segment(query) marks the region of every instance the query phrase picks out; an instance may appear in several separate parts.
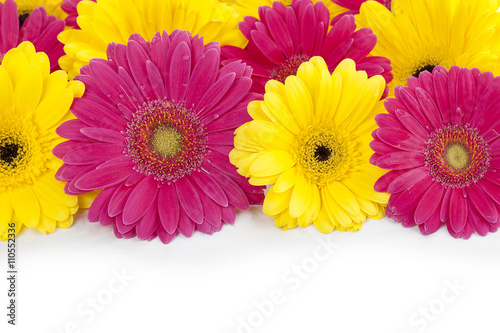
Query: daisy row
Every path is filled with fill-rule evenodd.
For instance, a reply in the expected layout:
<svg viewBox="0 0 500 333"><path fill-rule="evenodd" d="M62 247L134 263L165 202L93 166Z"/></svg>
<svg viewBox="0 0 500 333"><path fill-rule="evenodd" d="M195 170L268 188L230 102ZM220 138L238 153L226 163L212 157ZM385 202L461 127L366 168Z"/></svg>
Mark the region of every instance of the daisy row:
<svg viewBox="0 0 500 333"><path fill-rule="evenodd" d="M381 114L376 117L380 129L374 131L372 166L368 163L370 134L375 128L374 116L383 112L382 99L388 93L396 98L387 101L385 106L400 103L395 112L410 112L419 106L423 113L434 111L413 92L415 99L407 106L402 87L386 89L382 75L389 83L392 78L388 59L374 55L386 29L379 30L379 44L369 29L357 30L352 16L340 15L332 20L331 7L305 0L294 0L289 8L276 1L272 7L260 7L257 18L247 17L239 26L249 45L240 49L233 30L221 26L217 37L222 44L222 56L217 44L206 44L186 32L156 33L149 43L142 36L152 35L137 17L122 16L115 24L120 26L126 18L128 28L141 34L132 34L126 45L111 43L102 56L102 41L94 45L86 36L91 32L111 41L123 42L114 31L99 23L118 18L106 11L121 14L118 4L112 1L99 3L85 2L78 5L80 29L63 32L59 37L66 45L66 55L59 63L87 87L87 92L73 103L72 112L77 118L63 123L70 115L61 108L52 116L59 126L58 134L70 140L56 146L53 153L65 162L57 171L56 178L67 181L65 192L80 196L80 206L87 207L97 194L89 213L90 220L113 225L118 237L158 238L167 243L179 232L189 237L195 229L209 234L219 230L222 222L233 223L235 210L263 201L262 186L273 184L264 202L264 211L276 219L276 224L285 229L314 223L323 233L334 229L357 231L366 217L381 218L388 202L388 215L408 226L418 224L422 233L432 233L445 223L453 236L467 238L475 231L483 235L498 228L495 170L495 137L489 138L470 117L440 118L442 122L430 129L420 117L412 115L428 132L424 144L414 145L411 153L426 156L423 163L396 165L390 161L405 155L409 148L400 143L417 129L402 122L407 132L387 139ZM22 140L25 131L11 132L16 116L11 115L2 132L2 169L6 176L3 191L7 197L2 221L14 220L50 233L59 219L76 211L76 205L44 208L39 199L38 177L49 169L43 158L33 170L25 166L38 151ZM420 53L401 70L393 60L396 81L409 76L408 88L413 88L421 78L434 69L432 76L445 75L449 86L460 84L460 89L471 80L448 80L448 76L463 72L456 67L444 68L456 63L477 64L496 71L495 52L486 52L478 40L487 44L497 38L497 34L479 34L494 24L493 14L491 19L479 22L471 18L474 28L463 32L465 42L438 40L455 52L437 57L432 49ZM428 45L432 36L427 26L409 25L403 14L413 10L408 1L392 2L392 13L380 3L367 3L362 6L358 24L378 22L372 28L394 23L423 37ZM29 60L28 67L38 66L43 74L47 66L43 56L24 44L21 49L5 54L6 70L13 93L11 111L24 110L15 101L26 86L18 84L13 68L22 63L20 53ZM414 9L420 15L439 9L455 12L458 20L467 8L455 3L424 1L426 6ZM174 23L203 34L214 29L213 22L221 12L215 11L204 25L178 21ZM427 90L441 113L460 113L465 107L452 104L441 108L440 97ZM499 5L478 1L473 13L493 13ZM427 194L441 193L438 219L433 205L426 205ZM51 105L42 93L26 110L41 108L37 104ZM227 162L227 155L233 147L230 157L241 175L250 177L250 186ZM211 68L205 69L206 50L217 51L217 60L211 55ZM133 1L138 15L145 12L149 2ZM484 99L473 89L469 89L469 98ZM28 214L20 211L32 205L40 207ZM494 80L481 79L481 84L493 87ZM215 78L198 84L207 72ZM396 181L407 182L409 186L390 187ZM478 33L476 40L467 38L469 31ZM157 22L158 26L173 24L166 19ZM44 91L45 79L34 87ZM222 81L221 73L236 76ZM458 201L458 188L467 200ZM485 192L490 201L476 199ZM233 143L232 131L241 124ZM433 187L437 181L444 189L438 191ZM468 105L471 113L477 113L477 107ZM416 178L413 167L423 170ZM385 175L381 168L393 170ZM28 118L38 112L27 112ZM226 177L217 178L217 171Z"/></svg>

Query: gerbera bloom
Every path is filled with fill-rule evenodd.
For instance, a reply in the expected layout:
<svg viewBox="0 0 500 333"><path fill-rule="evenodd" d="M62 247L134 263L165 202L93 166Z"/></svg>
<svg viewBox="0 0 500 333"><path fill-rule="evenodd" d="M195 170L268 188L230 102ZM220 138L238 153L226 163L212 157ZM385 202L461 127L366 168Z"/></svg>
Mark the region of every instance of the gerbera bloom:
<svg viewBox="0 0 500 333"><path fill-rule="evenodd" d="M78 21L81 30L76 29L68 30L60 34L58 39L65 44L64 50L67 54L60 59L60 66L68 72L71 78L80 73L80 68L94 58L106 59L106 49L109 43L115 42L125 44L131 34L137 33L147 40L151 40L157 31L165 30L169 33L176 29L189 30L193 35L198 34L203 37L206 43L217 41L222 45L227 44L244 47L246 40L238 29L239 16L225 4L219 4L217 0L189 0L167 1L135 0L102 0L97 3L90 1L82 1L77 7L79 15Z"/></svg>
<svg viewBox="0 0 500 333"><path fill-rule="evenodd" d="M229 162L228 153L233 147L233 130L250 119L246 111L247 102L260 96L249 93L251 68L237 61L220 69L220 49L217 43L203 44L203 40L191 36L188 32L176 30L170 35L157 33L151 42L146 42L139 34L132 34L127 45L112 43L108 48L107 55L110 60L92 59L76 79L86 84L86 94L74 103L71 111L78 117L58 127L58 134L71 140L56 147L54 154L63 159L64 164L55 177L69 181L66 191L72 195L103 188L88 212L88 221L114 226L115 236L128 238L135 236L149 240L159 237L164 244L170 242L178 232L188 237L196 230L209 234L221 230L223 222L233 224L237 208L247 210L250 204L262 204L263 188L250 186Z"/></svg>
<svg viewBox="0 0 500 333"><path fill-rule="evenodd" d="M246 17L244 22L240 23L240 29L249 42L245 49L238 48L233 46L224 46L221 53L230 61L240 59L253 68L254 91L263 93L265 83L272 78L283 83L288 75L294 75L301 63L308 61L313 56L319 55L325 60L331 73L344 58L349 58L355 61L358 70L365 70L369 77L376 75L383 75L387 82L392 80L390 63L388 59L379 57L368 57L376 43L377 39L370 29L363 29L356 31L356 25L353 16L347 16L338 21L332 28L328 30L330 18L328 10L322 2L313 3L309 0L294 0L289 8L278 2L274 2L273 7L260 7L259 12L260 21L253 17Z"/></svg>
<svg viewBox="0 0 500 333"><path fill-rule="evenodd" d="M36 53L32 43L25 42L7 52L0 67L0 236L0 240L7 240L8 223L16 222L16 234L24 227L35 228L45 234L53 232L55 228L66 228L72 225L73 215L79 208L78 197L65 194L63 189L64 183L55 180L55 173L62 163L52 155L51 150L57 144L63 141L55 132L56 127L70 116L69 109L74 97L83 94L83 84L79 82L68 83L67 74L61 70L49 74L49 60L45 53Z"/></svg>
<svg viewBox="0 0 500 333"><path fill-rule="evenodd" d="M292 0L220 0L218 1L226 3L232 7L243 17L248 16L259 17L259 7L264 6L271 7L275 1L281 2L284 6L288 7L292 5ZM340 13L343 11L339 11L339 6L335 5L331 0L312 0L312 3L323 2L329 10L331 14L331 17L334 17L336 13Z"/></svg>
<svg viewBox="0 0 500 333"><path fill-rule="evenodd" d="M500 225L499 215L500 207L500 123L499 118L500 78L494 78L490 72L482 73L477 69L463 69L453 66L448 73L443 67L436 67L432 74L424 71L418 78L409 78L408 87L397 87L395 92L396 98L387 100L385 106L389 114L377 115L376 120L380 128L374 131L371 146L375 152L371 160L373 164L390 171L378 180L375 186L375 190L391 194L387 209L387 215L402 223L404 227L418 225L421 232L426 235L436 232L445 223L452 237L469 238L474 231L483 236L490 232L495 232Z"/></svg>
<svg viewBox="0 0 500 333"><path fill-rule="evenodd" d="M59 69L58 60L64 53L63 46L57 39L57 35L64 30L65 24L63 20L59 20L52 16L48 16L44 7L36 7L31 11L27 12L12 0L5 0L5 3L0 3L0 64L3 57L9 50L18 46L21 42L26 41L32 42L37 51L46 53L49 58L51 70L54 71Z"/></svg>
<svg viewBox="0 0 500 333"><path fill-rule="evenodd" d="M330 6L333 19L331 23L334 23L344 15L354 15L359 14L359 11L362 4L369 0L331 0L332 4ZM392 0L375 0L391 10L391 6L393 2Z"/></svg>
<svg viewBox="0 0 500 333"><path fill-rule="evenodd" d="M500 26L500 17L496 12L499 7L497 1L483 0L463 0L459 1L441 0L398 0L392 5L398 7L392 12L379 2L369 1L362 4L360 14L355 17L359 27L370 27L377 36L378 41L371 54L389 58L393 69L394 80L389 84L389 95L393 96L395 87L399 85L406 86L407 78L413 76L417 77L421 71L430 71L439 64L447 69L454 65L469 68L478 68L483 71L498 72L498 64L500 41L500 30L496 27Z"/></svg>
<svg viewBox="0 0 500 333"><path fill-rule="evenodd" d="M78 3L82 1L83 0L64 0L61 5L62 10L68 15L65 19L66 23L67 26L80 28L79 27L77 23L77 19L78 15L77 8ZM95 0L89 0L95 2L97 1Z"/></svg>
<svg viewBox="0 0 500 333"><path fill-rule="evenodd" d="M330 233L333 229L353 231L359 230L366 217L377 219L384 217L384 208L389 195L372 190L374 183L385 171L369 164L369 158L373 151L369 148L370 132L377 127L373 117L384 109L380 99L386 86L382 76L368 78L366 72L356 70L354 61L347 59L341 62L332 75L322 57L315 57L300 65L296 76L286 77L285 84L271 79L266 85L265 101L253 101L248 106L248 111L254 120L236 129L235 148L230 154L230 161L238 167L238 172L249 178L252 185L274 184L269 190L264 201L264 213L274 218L276 225L284 230L298 226L305 227L313 223L322 233Z"/></svg>

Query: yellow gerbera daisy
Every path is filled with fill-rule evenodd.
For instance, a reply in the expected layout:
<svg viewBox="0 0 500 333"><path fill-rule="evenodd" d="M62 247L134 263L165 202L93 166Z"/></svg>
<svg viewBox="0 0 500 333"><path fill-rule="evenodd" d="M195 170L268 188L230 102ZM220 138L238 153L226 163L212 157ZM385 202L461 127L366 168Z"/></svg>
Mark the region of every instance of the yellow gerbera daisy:
<svg viewBox="0 0 500 333"><path fill-rule="evenodd" d="M67 74L63 71L50 72L49 59L45 53L37 53L30 42L25 42L7 52L0 65L0 237L1 241L7 239L8 223L16 222L16 235L23 226L37 229L45 234L53 232L56 227L67 228L72 224L74 214L79 208L78 197L64 194L64 183L55 180L55 172L63 163L51 154L53 146L63 141L55 132L56 127L72 117L69 110L75 96L80 97L84 89L82 82L68 82ZM85 205L89 204L87 198Z"/></svg>
<svg viewBox="0 0 500 333"><path fill-rule="evenodd" d="M290 6L293 0L218 0L222 3L226 3L235 9L238 14L242 17L247 16L252 16L258 18L258 8L261 6L267 6L272 7L273 2L277 1L282 3L286 6ZM330 0L312 0L313 3L317 3L318 1L322 1L326 6L329 10L332 18L341 13L347 11L342 7L337 5Z"/></svg>
<svg viewBox="0 0 500 333"><path fill-rule="evenodd" d="M16 0L16 4L18 9L19 16L26 15L26 17L36 8L40 7L44 7L47 12L47 15L53 15L60 19L64 19L67 15L61 8L61 4L64 0ZM3 4L6 0L0 0Z"/></svg>
<svg viewBox="0 0 500 333"><path fill-rule="evenodd" d="M371 55L386 57L391 60L394 78L389 86L391 97L394 92L394 87L399 85L407 86L407 78L414 76L425 70L431 71L435 66L440 65L448 69L453 65L470 68L478 68L482 71L491 71L499 75L499 66L500 28L500 14L496 13L499 5L496 0L395 0L392 4L392 12L383 5L375 1L369 1L362 4L360 14L355 17L359 28L370 27L379 39Z"/></svg>
<svg viewBox="0 0 500 333"><path fill-rule="evenodd" d="M239 15L225 4L219 4L217 0L180 0L162 1L140 0L101 0L96 3L92 1L81 1L77 7L79 15L77 22L82 30L70 30L60 33L59 39L65 46L66 55L60 59L60 66L67 71L72 78L79 73L80 68L92 58L101 58L106 59L106 49L109 43L114 42L126 44L130 35L137 32L145 39L150 41L156 32L165 30L169 33L176 29L186 30L204 37L205 44L216 40L222 45L229 45L244 47L247 41L238 29Z"/></svg>
<svg viewBox="0 0 500 333"><path fill-rule="evenodd" d="M331 75L322 57L315 57L299 66L297 75L287 77L284 84L274 80L267 81L264 101L252 101L247 108L253 120L236 129L235 147L230 154L230 161L237 167L240 174L250 178L250 183L256 185L274 184L268 191L263 207L264 213L274 218L276 225L284 230L298 226L305 227L313 223L322 233L328 233L335 229L353 231L359 230L366 217L377 219L384 217L384 208L388 200L388 194L375 192L373 188L375 181L385 172L369 163L369 159L373 152L370 148L371 133L376 127L374 116L384 110L381 100L386 81L379 75L368 78L365 71L356 71L354 60L348 59L341 62Z"/></svg>

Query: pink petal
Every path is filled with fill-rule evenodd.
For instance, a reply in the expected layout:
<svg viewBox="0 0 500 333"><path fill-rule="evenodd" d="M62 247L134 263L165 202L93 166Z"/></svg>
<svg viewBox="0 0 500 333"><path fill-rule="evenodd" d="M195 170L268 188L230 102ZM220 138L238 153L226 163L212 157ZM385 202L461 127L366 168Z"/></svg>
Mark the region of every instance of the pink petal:
<svg viewBox="0 0 500 333"><path fill-rule="evenodd" d="M98 169L89 172L85 174L76 181L75 187L81 190L89 191L107 188L118 184L122 182L135 172L132 168L133 166L132 162L112 163L107 162Z"/></svg>
<svg viewBox="0 0 500 333"><path fill-rule="evenodd" d="M378 179L375 183L374 187L375 191L380 192L387 192L388 187L394 180L395 179L401 175L407 172L406 170L394 170L386 173Z"/></svg>
<svg viewBox="0 0 500 333"><path fill-rule="evenodd" d="M490 228L490 224L483 219L482 214L479 213L469 201L468 210L468 219L474 230L481 236L486 236L488 233Z"/></svg>
<svg viewBox="0 0 500 333"><path fill-rule="evenodd" d="M180 210L179 203L176 192L174 184L170 185L163 184L160 188L158 196L158 211L160 220L163 227L169 234L174 234L178 226Z"/></svg>
<svg viewBox="0 0 500 333"><path fill-rule="evenodd" d="M461 232L464 228L467 221L467 201L463 194L461 189L453 189L451 195L449 209L449 216L450 218L448 222L453 230L457 233Z"/></svg>
<svg viewBox="0 0 500 333"><path fill-rule="evenodd" d="M273 38L276 42L280 49L283 54L288 58L292 56L294 51L293 45L292 38L289 32L283 19L276 11L272 10L268 10L265 14L268 27L269 27L269 31Z"/></svg>
<svg viewBox="0 0 500 333"><path fill-rule="evenodd" d="M208 91L206 90L215 82L220 64L220 53L213 49L206 52L205 53L195 66L187 89L185 102L187 106L197 105L203 95L200 92Z"/></svg>
<svg viewBox="0 0 500 333"><path fill-rule="evenodd" d="M99 217L102 211L107 211L107 208L109 201L115 190L114 188L107 188L98 194L92 203L88 211L87 218L90 222L99 222Z"/></svg>
<svg viewBox="0 0 500 333"><path fill-rule="evenodd" d="M110 217L114 217L122 213L126 203L134 187L128 187L123 183L118 185L115 192L110 199L108 206L108 214Z"/></svg>
<svg viewBox="0 0 500 333"><path fill-rule="evenodd" d="M158 183L154 178L150 176L145 178L139 183L135 186L130 195L125 205L123 212L123 220L124 224L131 224L137 222L147 211L155 201L157 199L158 191Z"/></svg>
<svg viewBox="0 0 500 333"><path fill-rule="evenodd" d="M228 205L230 206L225 207L221 207L222 219L225 222L229 224L234 224L235 219L236 215L236 211L234 206Z"/></svg>
<svg viewBox="0 0 500 333"><path fill-rule="evenodd" d="M227 176L217 169L208 165L204 165L205 169L209 172L211 177L218 182L219 186L223 189L228 199L228 203L242 210L248 210L249 206L249 201L245 194L239 186L232 180Z"/></svg>
<svg viewBox="0 0 500 333"><path fill-rule="evenodd" d="M472 185L467 188L467 192L469 199L477 210L484 218L488 223L493 223L497 222L499 216L495 205L493 201L490 196L485 193L480 186Z"/></svg>
<svg viewBox="0 0 500 333"><path fill-rule="evenodd" d="M407 190L400 192L398 197L394 201L391 207L395 214L400 215L406 214L410 212L415 210L422 197L424 194L432 184L432 182L429 177L426 177L411 186Z"/></svg>
<svg viewBox="0 0 500 333"><path fill-rule="evenodd" d="M89 127L80 128L80 132L86 136L92 139L103 142L116 144L123 145L125 141L125 137L122 133L112 130L103 128Z"/></svg>
<svg viewBox="0 0 500 333"><path fill-rule="evenodd" d="M225 207L228 206L228 200L224 192L216 181L209 175L202 171L200 172L192 172L191 176L195 183L199 186L202 191L206 194L213 200L220 205Z"/></svg>
<svg viewBox="0 0 500 333"><path fill-rule="evenodd" d="M125 147L122 145L103 143L89 143L91 144L81 145L77 148L67 153L63 158L63 162L69 164L84 165L102 162L111 158L123 156L123 151Z"/></svg>
<svg viewBox="0 0 500 333"><path fill-rule="evenodd" d="M384 169L388 169L397 170L414 168L419 167L424 165L424 157L422 153L408 152L392 152L394 153L387 154L381 157L377 160L377 166Z"/></svg>
<svg viewBox="0 0 500 333"><path fill-rule="evenodd" d="M398 193L403 191L407 189L413 185L419 182L423 179L430 176L429 175L426 167L421 167L412 169L404 173L395 179L387 188L387 192L392 193Z"/></svg>
<svg viewBox="0 0 500 333"><path fill-rule="evenodd" d="M172 59L170 65L170 71L169 86L170 98L174 101L183 101L188 83L191 71L191 52L188 45L184 42L181 42L176 48L173 54Z"/></svg>
<svg viewBox="0 0 500 333"><path fill-rule="evenodd" d="M174 239L177 234L177 231L174 232L176 233L170 234L164 230L160 227L156 230L159 239L160 239L162 243L167 244L168 244Z"/></svg>
<svg viewBox="0 0 500 333"><path fill-rule="evenodd" d="M181 209L180 212L179 221L177 230L183 235L186 237L191 237L195 229L195 224L183 209Z"/></svg>
<svg viewBox="0 0 500 333"><path fill-rule="evenodd" d="M428 189L422 197L417 206L415 213L415 220L417 224L420 224L428 221L431 217L436 218L436 221L431 222L431 225L437 226L439 219L439 224L443 224L439 218L439 208L441 207L443 196L445 192L444 188L440 183L434 182Z"/></svg>
<svg viewBox="0 0 500 333"><path fill-rule="evenodd" d="M176 181L175 186L177 193L178 198L183 211L187 214L187 216L195 222L199 224L203 222L203 215L204 217L203 208L199 196L196 190L187 177L183 177ZM180 228L180 221L179 226Z"/></svg>
<svg viewBox="0 0 500 333"><path fill-rule="evenodd" d="M413 134L406 131L399 130L393 129L380 128L377 132L377 136L383 141L392 146L401 150L421 152L425 145L425 142L421 140L416 138Z"/></svg>
<svg viewBox="0 0 500 333"><path fill-rule="evenodd" d="M137 223L136 228L138 238L143 240L147 239L154 234L157 229L160 225L160 220L158 217L158 205L157 198L156 196L153 202L140 221Z"/></svg>

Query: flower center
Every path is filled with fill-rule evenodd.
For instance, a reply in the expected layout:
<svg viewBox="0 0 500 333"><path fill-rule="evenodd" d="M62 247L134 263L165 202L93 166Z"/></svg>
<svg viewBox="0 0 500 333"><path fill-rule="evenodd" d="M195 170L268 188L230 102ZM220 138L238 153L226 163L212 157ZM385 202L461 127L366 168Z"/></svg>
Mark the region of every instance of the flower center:
<svg viewBox="0 0 500 333"><path fill-rule="evenodd" d="M24 14L19 13L18 17L19 23L19 27L23 27L22 26L31 13L32 12L28 12L26 13L22 13Z"/></svg>
<svg viewBox="0 0 500 333"><path fill-rule="evenodd" d="M4 164L8 164L13 167L17 166L18 160L17 162L19 156L22 160L23 155L24 156L23 152L22 147L19 143L14 141L13 138L5 138L0 144L0 163Z"/></svg>
<svg viewBox="0 0 500 333"><path fill-rule="evenodd" d="M162 100L156 100L143 105L135 114L134 119L128 124L126 141L127 147L127 153L135 163L134 170L148 176L151 175L161 183L174 181L200 168L207 153L207 136L201 123L193 111L185 108L183 104Z"/></svg>
<svg viewBox="0 0 500 333"><path fill-rule="evenodd" d="M342 178L345 174L357 160L354 145L346 132L328 124L316 127L311 127L299 135L296 149L296 153L298 164L302 171L308 176L310 180L321 186Z"/></svg>
<svg viewBox="0 0 500 333"><path fill-rule="evenodd" d="M428 65L423 65L421 66L413 72L412 76L418 78L421 72L427 71L430 73L432 73L433 69L438 65L434 65L426 64Z"/></svg>
<svg viewBox="0 0 500 333"><path fill-rule="evenodd" d="M161 158L168 158L178 154L182 147L182 135L177 129L173 127L168 124L162 124L162 125L155 127L152 132L150 143L152 150L156 152Z"/></svg>
<svg viewBox="0 0 500 333"><path fill-rule="evenodd" d="M309 56L302 54L294 55L289 58L284 62L278 66L277 66L270 72L269 79L276 80L284 83L286 78L291 75L296 75L297 71L299 67L303 62L307 62L310 58Z"/></svg>
<svg viewBox="0 0 500 333"><path fill-rule="evenodd" d="M442 184L446 187L459 188L466 187L475 182L483 178L489 167L490 162L489 147L486 141L478 134L477 130L473 129L468 125L459 125L453 124L442 128L434 132L430 137L424 152L425 156L425 164L434 180Z"/></svg>

